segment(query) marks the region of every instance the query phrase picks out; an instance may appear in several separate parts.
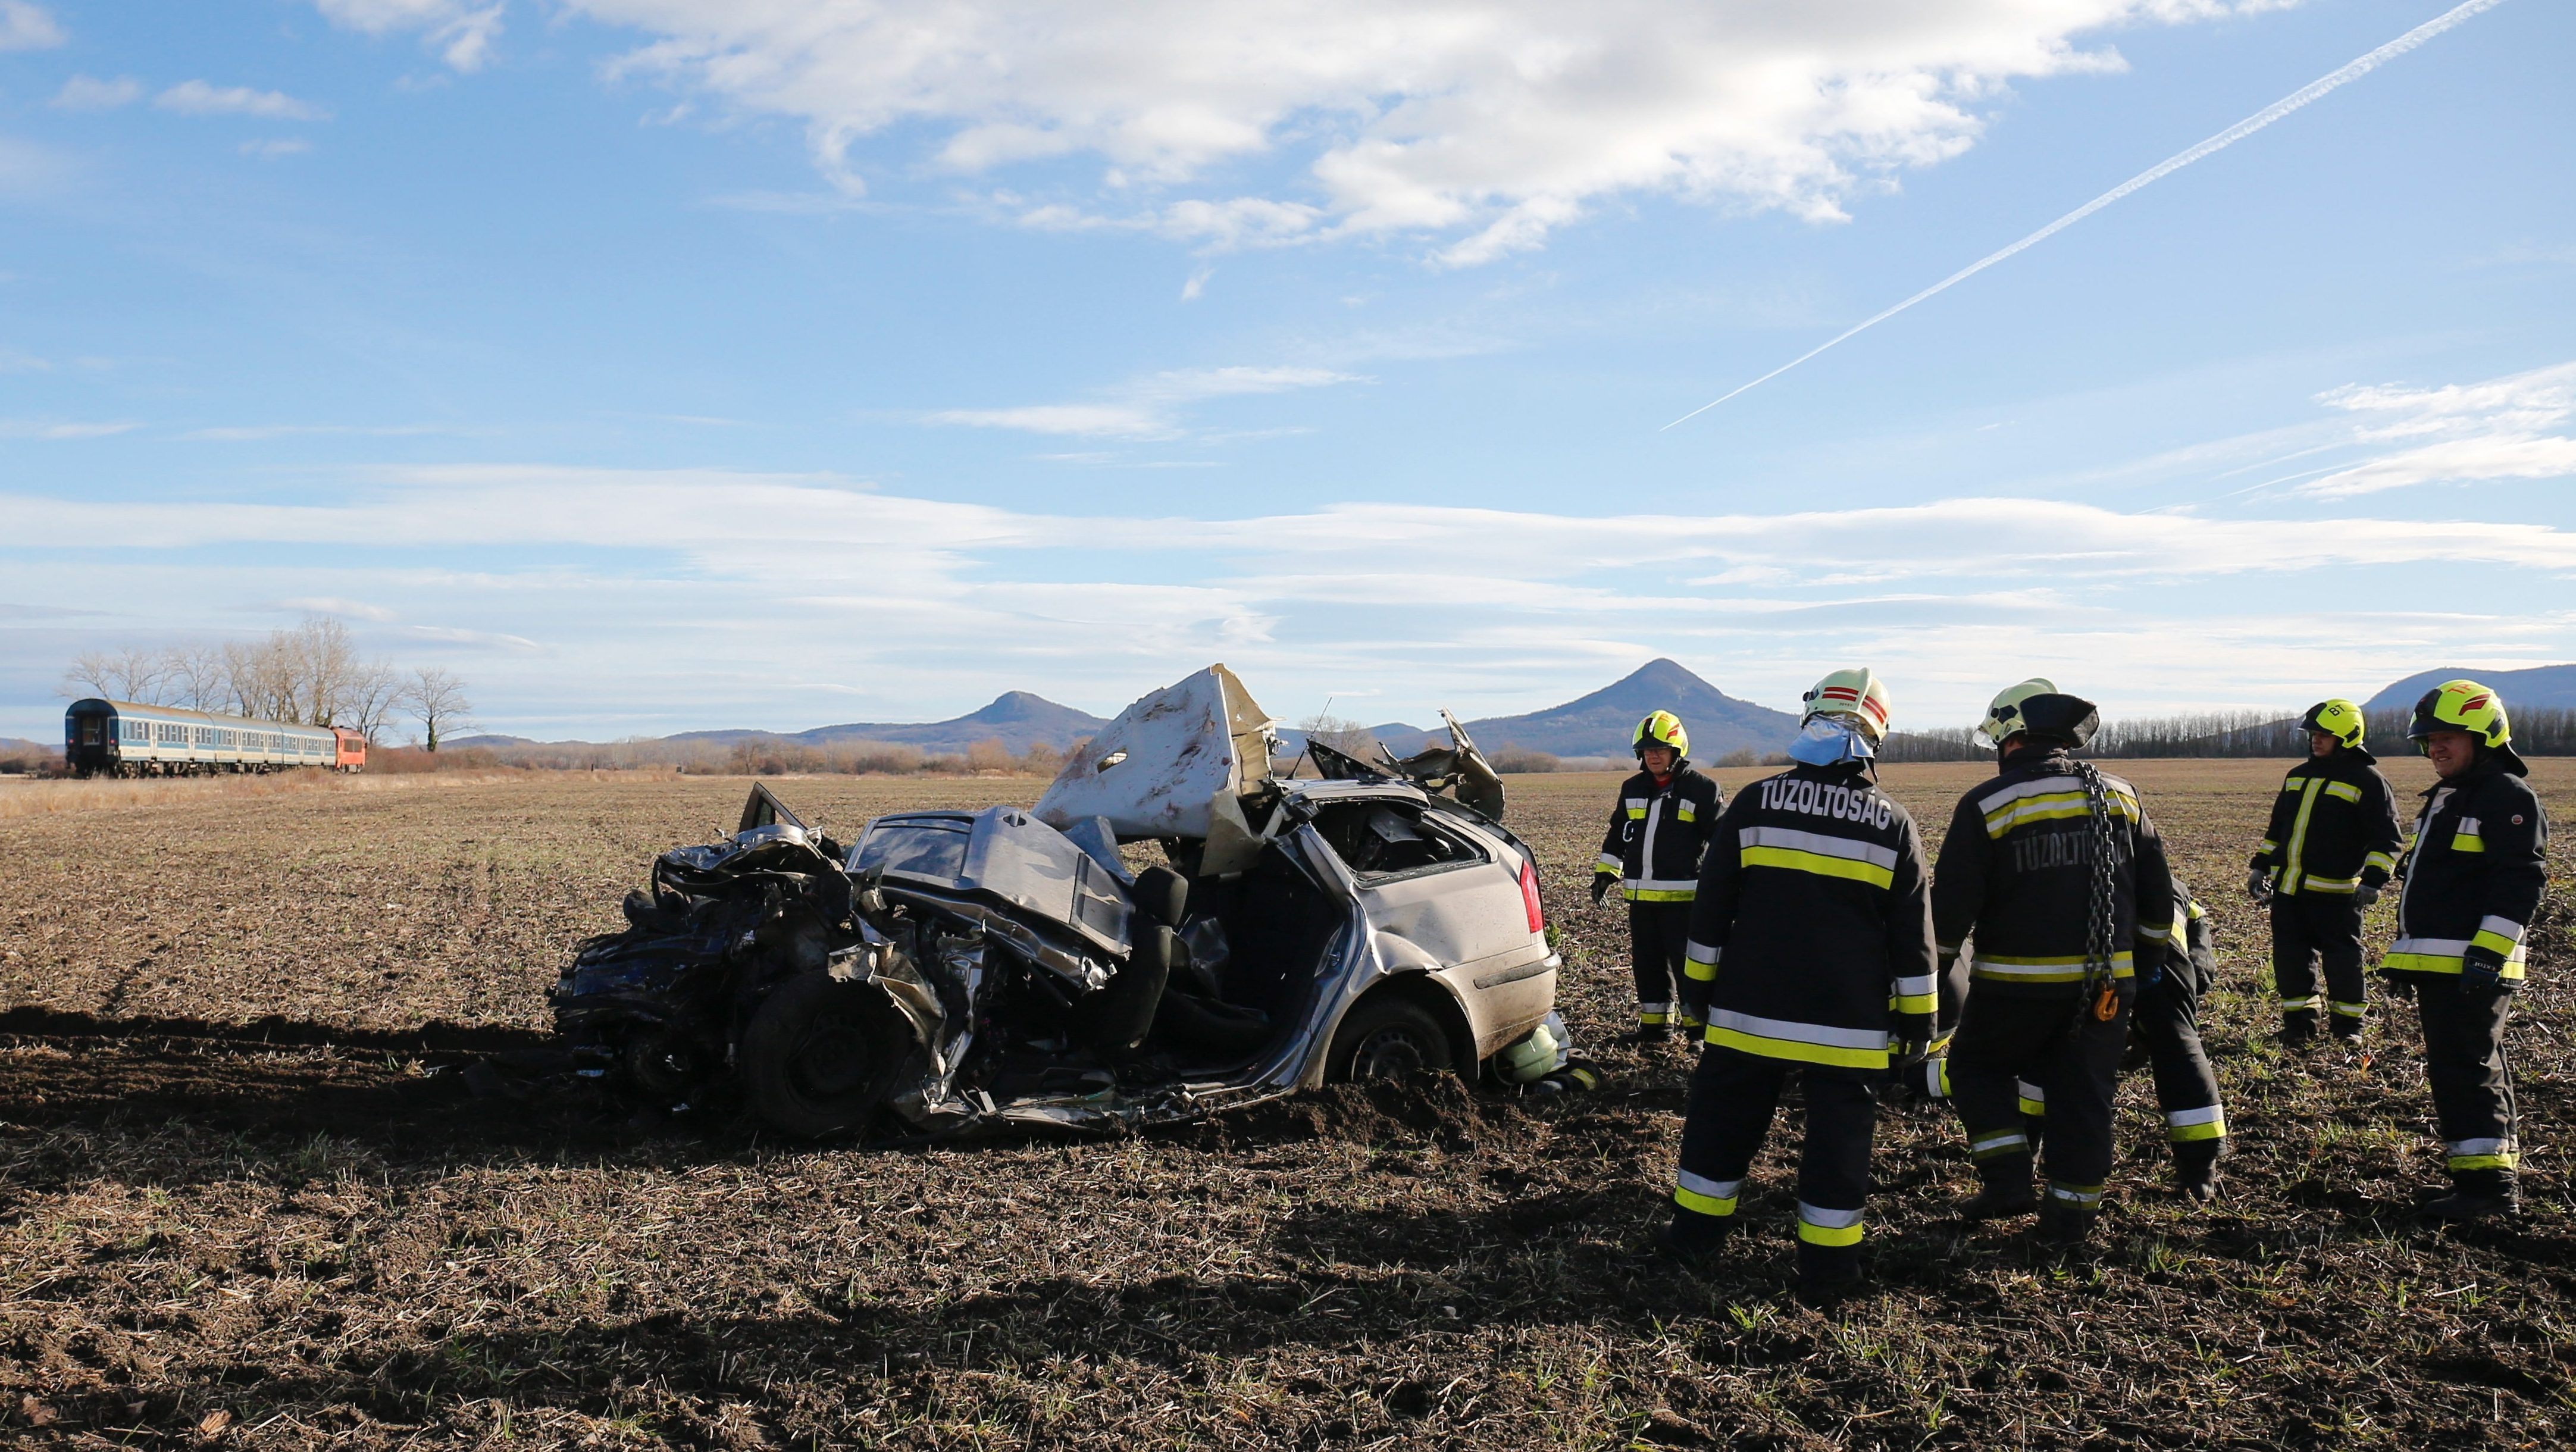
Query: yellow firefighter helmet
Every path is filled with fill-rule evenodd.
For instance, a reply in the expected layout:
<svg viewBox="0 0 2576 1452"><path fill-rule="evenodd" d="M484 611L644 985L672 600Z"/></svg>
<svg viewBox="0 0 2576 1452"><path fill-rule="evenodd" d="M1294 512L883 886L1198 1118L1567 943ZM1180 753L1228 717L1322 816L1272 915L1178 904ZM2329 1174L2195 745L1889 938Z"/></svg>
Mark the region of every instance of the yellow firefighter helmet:
<svg viewBox="0 0 2576 1452"><path fill-rule="evenodd" d="M1688 739L1686 730L1678 717L1667 710L1656 710L1645 717L1637 727L1632 744L1632 751L1640 754L1651 745L1669 746L1679 758L1688 756Z"/></svg>
<svg viewBox="0 0 2576 1452"><path fill-rule="evenodd" d="M2021 706L2033 697L2057 693L2057 686L2048 678L2032 678L2005 689L1992 699L1985 719L1978 726L1977 735L1980 743L1989 748L1999 747L2009 737L2026 729Z"/></svg>
<svg viewBox="0 0 2576 1452"><path fill-rule="evenodd" d="M2421 746L2422 741L2435 731L2454 730L2468 733L2490 749L2509 746L2512 732L2501 695L2473 680L2453 680L2429 691L2416 704L2408 735Z"/></svg>
<svg viewBox="0 0 2576 1452"><path fill-rule="evenodd" d="M2353 749L2361 747L2365 738L2366 724L2360 707L2350 699L2330 698L2311 707L2299 722L2302 729L2313 732L2324 732L2335 737L2344 748Z"/></svg>

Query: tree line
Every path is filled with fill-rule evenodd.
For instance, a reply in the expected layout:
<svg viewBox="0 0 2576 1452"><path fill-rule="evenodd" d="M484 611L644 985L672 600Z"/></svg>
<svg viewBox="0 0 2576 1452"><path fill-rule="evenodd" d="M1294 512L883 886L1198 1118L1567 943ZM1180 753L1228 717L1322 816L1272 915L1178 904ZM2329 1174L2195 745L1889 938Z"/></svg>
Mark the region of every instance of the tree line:
<svg viewBox="0 0 2576 1452"><path fill-rule="evenodd" d="M398 668L383 658L364 658L346 625L333 617L315 617L255 640L86 651L75 657L65 674L62 693L74 697L94 696L141 705L169 706L266 721L355 730L375 744L396 717L418 720L427 750L437 752L443 739L471 726L471 705L461 679L443 668Z"/></svg>
<svg viewBox="0 0 2576 1452"><path fill-rule="evenodd" d="M2083 756L2102 758L2272 758L2305 756L2309 737L2299 724L2302 712L2237 711L2196 713L2106 721ZM1992 750L1977 744L1973 726L1891 733L1880 752L1882 762L1920 762L1986 760ZM2576 710L2553 708L2510 711L2514 748L2523 755L2576 755ZM2380 753L2406 752L2412 708L2366 712L2366 744Z"/></svg>

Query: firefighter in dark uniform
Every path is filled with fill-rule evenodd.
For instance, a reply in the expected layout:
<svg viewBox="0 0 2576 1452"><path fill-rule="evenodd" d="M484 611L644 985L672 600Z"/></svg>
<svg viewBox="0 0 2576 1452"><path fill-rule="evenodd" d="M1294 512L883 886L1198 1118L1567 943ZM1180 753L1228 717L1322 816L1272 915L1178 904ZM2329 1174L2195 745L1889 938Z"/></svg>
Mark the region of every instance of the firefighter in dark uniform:
<svg viewBox="0 0 2576 1452"><path fill-rule="evenodd" d="M2309 732L2311 756L2290 770L2274 803L2266 836L2251 859L2247 889L2256 902L2270 903L2275 984L2282 1004L2281 1042L2297 1046L2315 1039L2320 999L2316 969L2321 959L2332 1031L2338 1039L2357 1040L2362 1032L2365 1003L2361 932L2363 915L2392 875L2402 841L2391 789L2363 744L2365 719L2355 703L2338 697L2312 706L2300 723Z"/></svg>
<svg viewBox="0 0 2576 1452"><path fill-rule="evenodd" d="M1720 820L1695 903L1684 991L1707 1043L1693 1077L1666 1249L1687 1259L1717 1250L1734 1224L1744 1181L1792 1073L1802 1078L1807 1121L1797 1191L1799 1295L1812 1303L1832 1300L1857 1282L1876 1113L1874 1091L1892 1065L1919 1058L1932 1027L1934 954L1923 848L1910 814L1877 788L1870 765L1887 720L1887 691L1868 670L1837 671L1808 694L1792 770L1744 788Z"/></svg>
<svg viewBox="0 0 2576 1452"><path fill-rule="evenodd" d="M2159 961L2173 939L2173 892L2161 839L2128 784L2073 758L2099 726L2095 706L2038 678L2007 689L1993 701L1980 735L1998 749L2001 773L1960 798L1936 868L1932 899L1942 956L1953 959L1973 932L1969 990L1946 1067L1984 1189L1965 1209L1970 1218L1998 1218L2038 1209L2041 1238L2071 1248L2089 1236L2113 1161L2112 1104L2141 961ZM2018 1085L2024 1080L2043 1092L2048 1120L2045 1202L2032 1189L2034 1155Z"/></svg>
<svg viewBox="0 0 2576 1452"><path fill-rule="evenodd" d="M1673 712L1657 710L1641 720L1631 743L1642 769L1622 783L1597 860L1591 899L1597 907L1614 886L1627 900L1632 942L1632 968L1638 1000L1638 1043L1664 1042L1671 1034L1674 983L1681 970L1703 853L1725 801L1717 783L1689 765L1687 732Z"/></svg>
<svg viewBox="0 0 2576 1452"><path fill-rule="evenodd" d="M2197 1027L2198 1008L2217 980L2214 934L2210 917L2177 875L2172 882L2177 933L2160 958L2147 958L2132 1011L2130 1059L2142 1054L2151 1067L2158 1105L2164 1116L2178 1194L2205 1203L2218 1198L2217 1165L2224 1153L2227 1128L2218 1084ZM2017 1076L2015 1092L2033 1147L2044 1142L2046 1092L2043 1086ZM1949 1098L1945 1058L1934 1058L1920 1081L1910 1076L1905 1086L1917 1099ZM1954 1002L1945 986L1943 1008L1946 1023L1936 1030L1935 1045L1956 1020Z"/></svg>
<svg viewBox="0 0 2576 1452"><path fill-rule="evenodd" d="M2516 1099L2502 1039L2514 993L2525 977L2526 935L2546 882L2547 820L2513 748L2503 701L2474 680L2445 683L2418 700L2409 733L2440 774L2416 820L2415 840L2404 862L2397 937L2380 968L2393 993L2414 993L2420 1007L2427 1073L2453 1188L2421 1207L2436 1217L2465 1222L2518 1209Z"/></svg>

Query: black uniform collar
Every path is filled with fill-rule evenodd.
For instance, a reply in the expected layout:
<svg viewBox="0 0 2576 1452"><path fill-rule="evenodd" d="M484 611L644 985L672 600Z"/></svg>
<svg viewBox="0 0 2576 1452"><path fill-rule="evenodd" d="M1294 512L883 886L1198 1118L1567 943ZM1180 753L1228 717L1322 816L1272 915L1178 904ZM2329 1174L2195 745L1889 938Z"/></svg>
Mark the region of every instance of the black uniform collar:
<svg viewBox="0 0 2576 1452"><path fill-rule="evenodd" d="M2072 750L2061 742L2043 741L2014 750L2002 759L2001 765L2008 769L2021 769L2046 767L2062 771L2070 768L2072 760Z"/></svg>

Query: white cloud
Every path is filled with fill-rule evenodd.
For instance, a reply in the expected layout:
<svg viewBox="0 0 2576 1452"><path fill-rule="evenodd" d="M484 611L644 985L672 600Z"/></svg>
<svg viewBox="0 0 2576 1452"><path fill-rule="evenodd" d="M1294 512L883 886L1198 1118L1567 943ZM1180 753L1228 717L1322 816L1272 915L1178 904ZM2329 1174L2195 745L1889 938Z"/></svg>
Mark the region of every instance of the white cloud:
<svg viewBox="0 0 2576 1452"><path fill-rule="evenodd" d="M1000 428L1067 436L1159 441L1185 437L1188 433L1180 414L1188 405L1216 398L1269 394L1371 380L1359 376L1313 367L1236 367L1161 372L1114 390L1109 401L982 409L950 409L927 414L925 421L941 425Z"/></svg>
<svg viewBox="0 0 2576 1452"><path fill-rule="evenodd" d="M241 143L237 149L241 155L263 160L274 160L282 157L307 153L312 150L312 144L307 140L291 138L272 138Z"/></svg>
<svg viewBox="0 0 2576 1452"><path fill-rule="evenodd" d="M1027 226L1146 228L1220 249L1353 234L1426 234L1441 239L1437 260L1463 266L1543 244L1547 234L1614 196L1665 195L1831 222L1851 199L1972 147L2004 88L2020 79L2121 69L2105 33L2273 8L2286 0L1850 0L1687 6L1660 0L1435 0L1399 6L1356 0L1210 5L1200 0L654 0L565 0L565 9L649 35L611 74L652 77L741 111L801 121L817 164L845 192L862 190L856 142L887 134L928 134L927 157L885 160L887 172L929 165L965 176L1076 156L1098 163L1098 187L1016 212ZM476 10L459 0L315 0L339 24L444 36Z"/></svg>
<svg viewBox="0 0 2576 1452"><path fill-rule="evenodd" d="M1903 709L1919 722L1958 719L2002 682L2053 669L2123 713L2352 693L2439 659L2563 658L2576 533L2538 524L2287 517L2218 519L2021 499L1956 499L1900 508L1709 516L1607 515L1360 503L1240 519L1030 512L903 495L828 476L494 465L386 468L335 481L309 504L174 498L143 512L113 500L1 494L25 598L70 598L90 550L116 548L143 615L204 631L191 603L211 598L360 605L404 620L402 655L469 650L479 699L517 701L517 715L640 712L631 729L930 717L973 706L1009 686L1104 710L1211 658L1235 664L1273 710L1308 710L1351 685L1390 690L1390 716L1445 702L1471 714L1552 704L1659 653L1674 654L1736 693L1780 704L1826 665L1868 660L1898 683ZM2487 565L2495 613L2281 608L2334 570ZM233 567L253 544L327 547L270 552ZM778 683L839 693L824 705Z"/></svg>
<svg viewBox="0 0 2576 1452"><path fill-rule="evenodd" d="M398 618L394 611L359 599L323 596L286 598L274 602L275 608L286 611L366 620L376 622L389 622Z"/></svg>
<svg viewBox="0 0 2576 1452"><path fill-rule="evenodd" d="M140 426L133 422L71 422L13 419L0 419L0 439L73 440L107 437L132 431Z"/></svg>
<svg viewBox="0 0 2576 1452"><path fill-rule="evenodd" d="M0 52L54 48L67 43L68 36L46 9L27 0L0 0Z"/></svg>
<svg viewBox="0 0 2576 1452"><path fill-rule="evenodd" d="M371 34L383 34L398 30L419 30L452 68L466 72L478 71L491 60L492 47L502 29L504 3L475 4L467 0L314 0L324 15L336 24Z"/></svg>
<svg viewBox="0 0 2576 1452"><path fill-rule="evenodd" d="M2551 479L2576 475L2576 437L2545 431L2576 416L2576 363L2567 363L2472 384L2425 388L2353 385L2321 395L2320 402L2363 418L2355 437L2365 443L2409 442L2414 445L2345 467L2299 486L2297 493L2328 498L2349 497L2426 484Z"/></svg>
<svg viewBox="0 0 2576 1452"><path fill-rule="evenodd" d="M130 76L104 80L77 73L67 80L50 103L55 108L70 110L100 110L121 107L138 99L143 91L142 82Z"/></svg>
<svg viewBox="0 0 2576 1452"><path fill-rule="evenodd" d="M259 91L249 87L217 87L201 79L193 79L170 87L154 100L157 107L184 115L241 115L280 120L327 120L328 110L275 91Z"/></svg>

